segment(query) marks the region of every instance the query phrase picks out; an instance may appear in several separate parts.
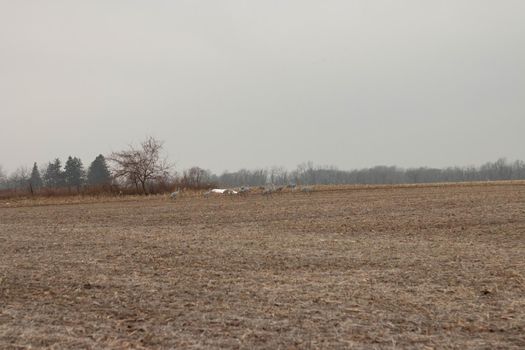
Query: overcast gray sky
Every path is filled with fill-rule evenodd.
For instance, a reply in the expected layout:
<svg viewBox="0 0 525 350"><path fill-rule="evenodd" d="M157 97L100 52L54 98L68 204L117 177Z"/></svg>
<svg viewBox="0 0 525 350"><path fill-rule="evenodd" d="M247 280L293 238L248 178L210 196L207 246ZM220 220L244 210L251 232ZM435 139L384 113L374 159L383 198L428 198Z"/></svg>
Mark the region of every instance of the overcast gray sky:
<svg viewBox="0 0 525 350"><path fill-rule="evenodd" d="M236 0L155 0L24 1L0 0L0 164L10 171L21 165L41 164L55 157L80 156L86 165L98 154L119 150L150 135L164 140L167 152L179 169L195 165L218 171L279 165L291 168L304 161L348 169L378 165L421 166L476 165L502 156L525 160L525 0L437 0L345 1L273 0L256 1Z"/></svg>

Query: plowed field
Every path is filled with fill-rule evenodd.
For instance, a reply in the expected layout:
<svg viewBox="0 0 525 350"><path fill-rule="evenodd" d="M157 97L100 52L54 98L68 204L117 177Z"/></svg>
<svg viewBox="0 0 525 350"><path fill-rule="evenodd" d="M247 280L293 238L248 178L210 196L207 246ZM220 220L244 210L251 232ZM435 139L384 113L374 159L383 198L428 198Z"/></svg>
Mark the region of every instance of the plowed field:
<svg viewBox="0 0 525 350"><path fill-rule="evenodd" d="M286 193L268 198L258 195L206 198L183 194L175 201L159 197L63 201L59 200L0 202L0 348L221 348L244 349L344 348L389 349L402 348L525 349L525 183L498 184L383 187L318 188L312 194Z"/></svg>

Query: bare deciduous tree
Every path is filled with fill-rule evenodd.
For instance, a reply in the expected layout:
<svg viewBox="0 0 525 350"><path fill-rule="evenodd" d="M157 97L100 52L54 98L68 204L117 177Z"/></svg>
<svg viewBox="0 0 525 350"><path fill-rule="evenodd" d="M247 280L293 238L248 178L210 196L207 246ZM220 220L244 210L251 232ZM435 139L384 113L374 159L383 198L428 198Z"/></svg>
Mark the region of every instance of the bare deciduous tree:
<svg viewBox="0 0 525 350"><path fill-rule="evenodd" d="M0 189L7 188L8 186L8 181L7 176L3 169L1 165L0 166Z"/></svg>
<svg viewBox="0 0 525 350"><path fill-rule="evenodd" d="M196 188L209 185L212 181L211 176L211 172L196 166L186 170L183 172L182 183L185 186Z"/></svg>
<svg viewBox="0 0 525 350"><path fill-rule="evenodd" d="M9 176L8 180L10 183L12 188L16 190L22 189L23 190L29 189L29 186L30 172L28 168L24 166L18 168Z"/></svg>
<svg viewBox="0 0 525 350"><path fill-rule="evenodd" d="M162 157L163 142L151 137L149 137L137 147L130 145L128 150L112 153L109 159L113 165L113 170L115 178L119 179L123 179L129 183L134 184L138 191L139 185L144 194L148 194L148 184L153 181L157 180L161 180L169 176L169 171L173 165L168 163L167 159Z"/></svg>

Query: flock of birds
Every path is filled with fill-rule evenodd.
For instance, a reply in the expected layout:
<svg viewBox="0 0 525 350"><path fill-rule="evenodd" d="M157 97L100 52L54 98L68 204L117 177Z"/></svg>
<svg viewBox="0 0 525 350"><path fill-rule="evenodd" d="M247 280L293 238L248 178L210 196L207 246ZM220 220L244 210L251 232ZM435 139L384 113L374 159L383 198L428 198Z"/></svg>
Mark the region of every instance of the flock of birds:
<svg viewBox="0 0 525 350"><path fill-rule="evenodd" d="M204 198L208 198L213 195L230 195L245 196L252 192L260 193L264 196L268 198L276 194L280 194L284 192L287 188L294 192L299 191L306 194L311 194L314 190L314 186L305 186L299 187L295 184L291 184L286 186L263 186L256 188L249 187L243 186L237 189L218 189L218 188L209 190L203 193ZM178 188L178 190L170 194L170 199L177 199L180 195L182 190Z"/></svg>

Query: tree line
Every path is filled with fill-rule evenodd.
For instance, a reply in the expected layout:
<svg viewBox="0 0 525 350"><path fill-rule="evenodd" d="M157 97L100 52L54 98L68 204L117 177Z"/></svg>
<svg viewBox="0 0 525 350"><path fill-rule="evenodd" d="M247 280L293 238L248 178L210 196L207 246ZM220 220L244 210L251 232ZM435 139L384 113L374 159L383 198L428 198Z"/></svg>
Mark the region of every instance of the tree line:
<svg viewBox="0 0 525 350"><path fill-rule="evenodd" d="M112 153L106 157L100 153L85 169L81 158L69 156L64 165L58 158L48 162L41 170L35 162L32 169L21 167L8 176L0 169L0 190L34 194L61 188L62 193L82 193L95 189L99 192L158 193L170 191L176 188L191 188L200 189L218 186L227 187L281 185L295 184L299 185L340 184L394 184L510 180L525 180L525 163L519 160L510 162L503 158L493 162L488 162L478 167L464 167L432 168L424 167L404 169L394 166L380 166L356 170L341 170L335 167L316 166L311 162L300 164L295 170L288 170L283 167L274 167L267 169L243 169L233 172L226 171L219 175L214 174L210 171L196 166L177 174L163 153L163 142L151 137L136 146L130 146L124 150Z"/></svg>
<svg viewBox="0 0 525 350"><path fill-rule="evenodd" d="M31 171L24 167L19 168L8 177L0 168L0 190L6 190L21 194L26 193L33 194L37 193L52 194L78 193L122 192L147 194L152 193L165 192L173 189L175 177L172 171L172 166L162 154L163 142L150 137L138 146L131 145L128 149L110 154L107 158L101 154L94 159L86 170L81 159L70 155L63 166L59 157L45 165L41 172L35 161Z"/></svg>
<svg viewBox="0 0 525 350"><path fill-rule="evenodd" d="M33 193L43 188L66 188L70 191L80 192L81 188L85 186L103 186L110 185L113 179L107 163L106 158L102 155L98 155L86 170L80 158L69 156L63 167L61 159L57 158L47 164L42 172L35 161L30 171L25 167L20 167L9 176L7 177L0 167L0 189L26 190Z"/></svg>
<svg viewBox="0 0 525 350"><path fill-rule="evenodd" d="M276 167L269 169L262 169L250 170L244 169L234 172L226 172L219 176L210 174L210 180L219 183L229 186L260 186L270 183L277 185L296 184L304 185L337 184L397 184L420 183L455 182L514 180L525 180L525 162L519 160L510 162L502 158L494 162L488 162L478 167L448 167L443 169L426 167L410 168L406 169L394 166L377 166L369 168L354 170L341 170L335 167L316 166L311 162L301 164L295 170L289 171L281 167Z"/></svg>

